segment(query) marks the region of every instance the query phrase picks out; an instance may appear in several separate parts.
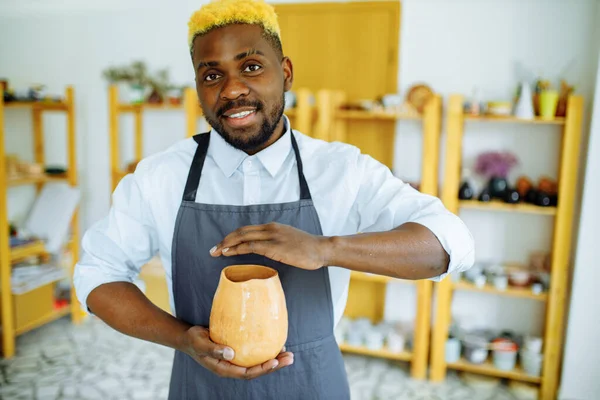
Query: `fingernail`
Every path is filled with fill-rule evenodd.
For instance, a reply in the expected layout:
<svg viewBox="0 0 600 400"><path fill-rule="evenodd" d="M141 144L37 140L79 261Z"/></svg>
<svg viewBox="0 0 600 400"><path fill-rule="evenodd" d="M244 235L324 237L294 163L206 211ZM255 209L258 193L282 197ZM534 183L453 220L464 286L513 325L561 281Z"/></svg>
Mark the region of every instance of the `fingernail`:
<svg viewBox="0 0 600 400"><path fill-rule="evenodd" d="M222 253L226 253L229 249L230 248L224 248L222 251Z"/></svg>
<svg viewBox="0 0 600 400"><path fill-rule="evenodd" d="M230 348L225 348L223 352L223 355L224 359L228 360L232 360L234 357L234 353L232 349Z"/></svg>
<svg viewBox="0 0 600 400"><path fill-rule="evenodd" d="M210 251L211 254L215 252L217 248L217 246L215 246L211 248Z"/></svg>
<svg viewBox="0 0 600 400"><path fill-rule="evenodd" d="M275 369L278 365L279 364L278 361L276 361L272 368L273 369Z"/></svg>

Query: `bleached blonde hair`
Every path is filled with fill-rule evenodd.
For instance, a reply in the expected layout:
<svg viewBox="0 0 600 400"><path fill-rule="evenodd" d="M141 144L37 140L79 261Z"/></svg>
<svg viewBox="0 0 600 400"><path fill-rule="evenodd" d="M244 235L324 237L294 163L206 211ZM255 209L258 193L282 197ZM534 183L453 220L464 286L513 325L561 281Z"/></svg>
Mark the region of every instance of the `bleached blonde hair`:
<svg viewBox="0 0 600 400"><path fill-rule="evenodd" d="M195 38L206 33L215 28L221 27L233 24L254 24L262 27L266 35L270 36L277 41L280 49L281 49L280 29L277 16L273 7L262 0L213 0L193 13L188 22L188 44L191 52Z"/></svg>

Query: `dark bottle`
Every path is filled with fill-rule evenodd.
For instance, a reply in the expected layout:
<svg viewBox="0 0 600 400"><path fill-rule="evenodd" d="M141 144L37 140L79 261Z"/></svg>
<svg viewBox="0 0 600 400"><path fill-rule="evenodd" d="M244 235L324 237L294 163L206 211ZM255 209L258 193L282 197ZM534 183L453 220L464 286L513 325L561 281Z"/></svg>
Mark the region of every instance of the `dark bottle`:
<svg viewBox="0 0 600 400"><path fill-rule="evenodd" d="M545 192L541 191L537 194L536 205L544 207L550 206L551 204L551 199L549 195Z"/></svg>
<svg viewBox="0 0 600 400"><path fill-rule="evenodd" d="M491 201L491 197L490 192L488 188L484 188L481 192L478 198L479 201L483 202L487 202Z"/></svg>
<svg viewBox="0 0 600 400"><path fill-rule="evenodd" d="M528 190L525 196L525 202L532 204L537 204L538 192L538 191L532 188Z"/></svg>
<svg viewBox="0 0 600 400"><path fill-rule="evenodd" d="M474 194L473 190L469 184L468 182L463 182L459 190L459 199L462 200L470 200L472 199Z"/></svg>
<svg viewBox="0 0 600 400"><path fill-rule="evenodd" d="M492 177L489 182L488 186L490 191L490 195L494 198L502 199L505 197L508 186L507 180L505 178L497 177Z"/></svg>
<svg viewBox="0 0 600 400"><path fill-rule="evenodd" d="M519 202L520 201L520 197L519 193L516 189L510 188L511 189L507 189L504 200L507 203L514 204Z"/></svg>

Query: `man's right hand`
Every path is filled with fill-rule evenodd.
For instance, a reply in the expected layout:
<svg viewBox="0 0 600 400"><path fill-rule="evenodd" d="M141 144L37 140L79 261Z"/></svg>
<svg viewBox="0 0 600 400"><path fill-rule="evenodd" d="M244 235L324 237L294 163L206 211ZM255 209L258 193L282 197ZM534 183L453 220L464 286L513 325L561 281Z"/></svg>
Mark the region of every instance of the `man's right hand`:
<svg viewBox="0 0 600 400"><path fill-rule="evenodd" d="M234 352L231 348L214 343L210 338L208 329L198 326L193 326L185 332L182 346L184 351L193 358L200 364L217 375L223 377L250 380L270 373L293 364L293 353L287 352L283 349L275 359L269 360L262 364L248 368L237 366L230 362L234 357Z"/></svg>

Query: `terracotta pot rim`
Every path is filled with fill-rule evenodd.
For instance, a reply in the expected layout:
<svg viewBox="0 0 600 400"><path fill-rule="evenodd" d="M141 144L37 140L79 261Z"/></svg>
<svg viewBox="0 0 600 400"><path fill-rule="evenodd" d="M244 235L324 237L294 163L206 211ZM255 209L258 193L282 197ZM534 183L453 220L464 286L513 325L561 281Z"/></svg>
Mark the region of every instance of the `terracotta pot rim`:
<svg viewBox="0 0 600 400"><path fill-rule="evenodd" d="M222 277L232 284L244 284L253 281L267 281L274 278L278 277L278 271L272 268L263 265L253 264L238 264L234 265L230 265L226 267L222 270ZM238 280L233 280L228 276L228 272L239 268L251 268L257 270L262 270L271 274L269 276L261 277L255 277L250 279Z"/></svg>

